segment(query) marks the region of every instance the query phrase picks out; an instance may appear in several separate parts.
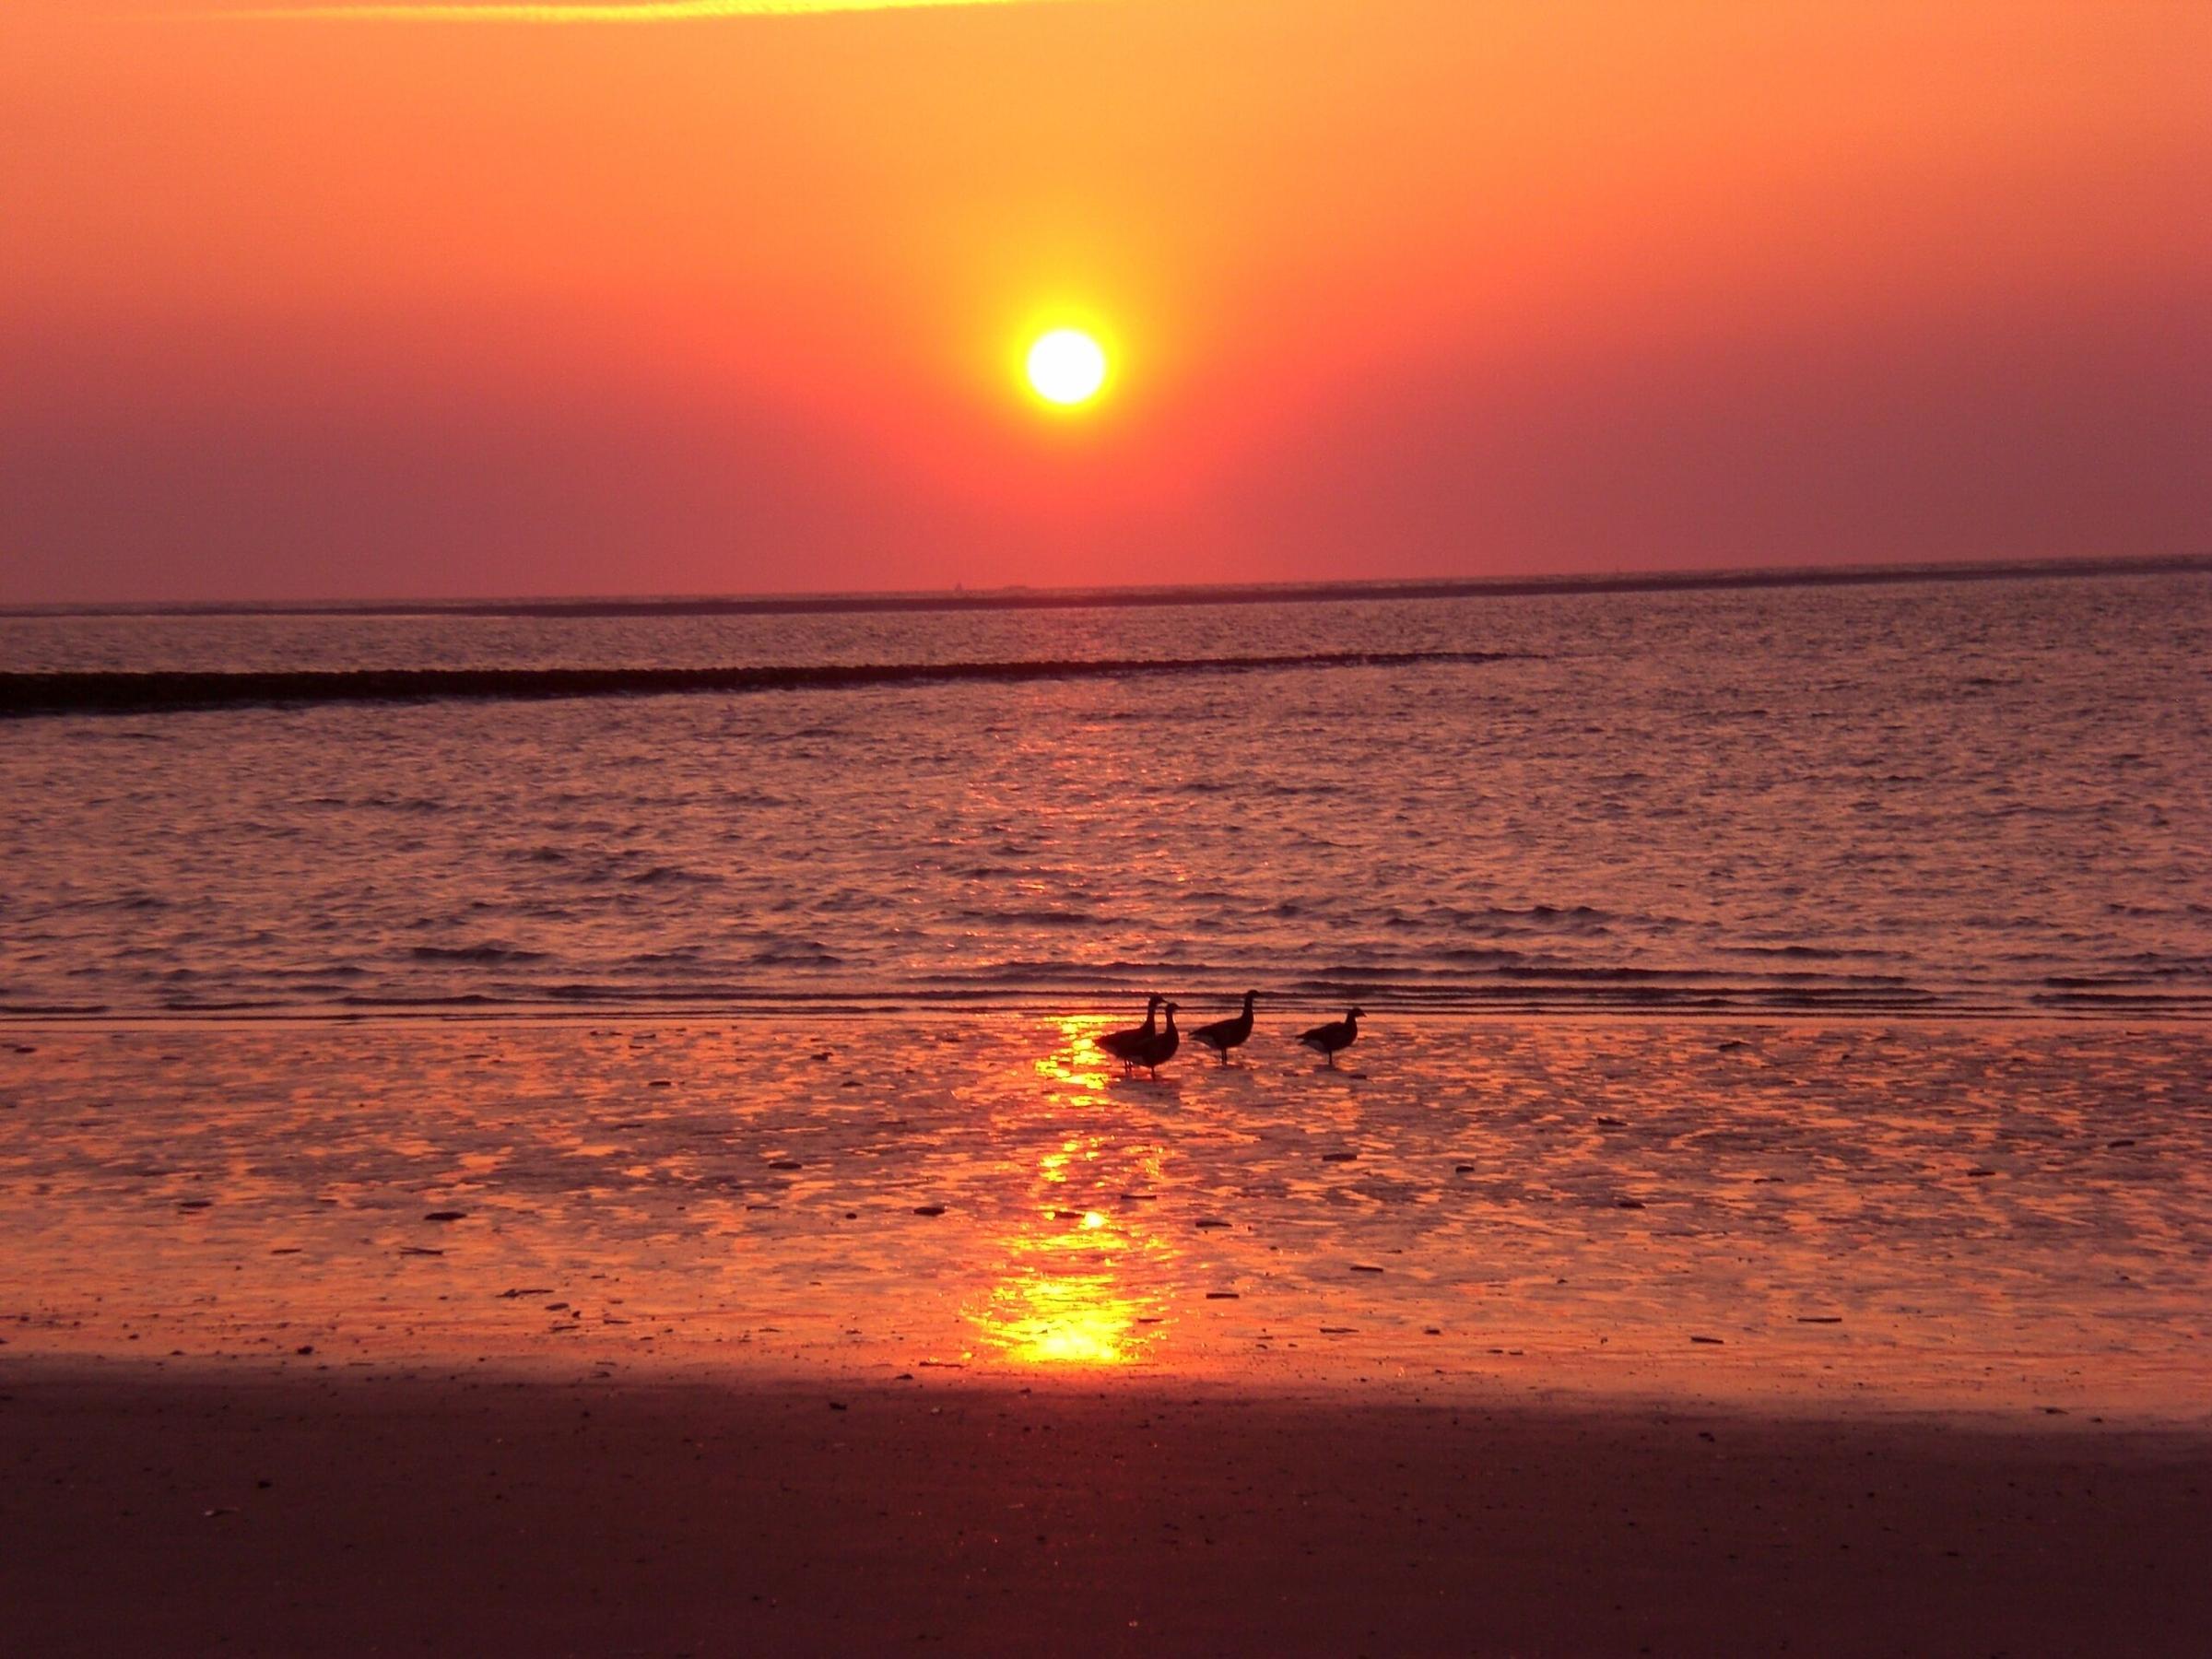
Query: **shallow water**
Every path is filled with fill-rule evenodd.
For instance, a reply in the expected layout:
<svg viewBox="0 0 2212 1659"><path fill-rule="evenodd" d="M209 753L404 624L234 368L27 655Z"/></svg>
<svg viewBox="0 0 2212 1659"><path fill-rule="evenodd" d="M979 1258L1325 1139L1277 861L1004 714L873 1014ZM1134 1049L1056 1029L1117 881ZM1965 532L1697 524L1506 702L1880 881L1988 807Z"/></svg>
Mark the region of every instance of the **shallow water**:
<svg viewBox="0 0 2212 1659"><path fill-rule="evenodd" d="M1153 989L1219 998L1252 985L1300 1003L1459 1009L1641 1007L2202 1014L2212 1007L2212 577L2200 573L1857 588L859 616L0 618L0 671L553 670L1325 656L1368 651L1475 653L1456 660L687 695L313 704L0 721L0 1009L146 1010L482 1003L633 1007L1102 1008Z"/></svg>
<svg viewBox="0 0 2212 1659"><path fill-rule="evenodd" d="M1443 1392L1592 1390L1836 1404L1856 1400L2201 1418L2212 1394L2212 1033L2117 1022L1805 1022L1410 1017L1373 1020L1340 1071L1317 1066L1267 1018L1240 1067L1178 1060L1159 1083L1115 1077L1089 1043L1097 1019L1007 1016L593 1022L501 1018L17 1026L0 1065L0 1324L6 1354L278 1358L290 1364L547 1359L604 1369L712 1365L813 1375L1164 1376L1251 1386L1406 1383Z"/></svg>

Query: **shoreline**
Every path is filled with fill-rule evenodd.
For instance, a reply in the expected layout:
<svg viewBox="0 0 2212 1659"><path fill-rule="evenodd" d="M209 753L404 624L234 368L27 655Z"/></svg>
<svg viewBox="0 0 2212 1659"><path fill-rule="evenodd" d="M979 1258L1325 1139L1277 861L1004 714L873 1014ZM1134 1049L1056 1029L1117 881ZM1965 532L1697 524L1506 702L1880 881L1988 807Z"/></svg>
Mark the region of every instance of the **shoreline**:
<svg viewBox="0 0 2212 1659"><path fill-rule="evenodd" d="M606 1391L615 1394L762 1395L845 1400L863 1395L901 1401L966 1395L1129 1404L1159 1400L1260 1411L1440 1412L1513 1418L1682 1418L1786 1428L2137 1444L2212 1457L2212 1405L2182 1404L2172 1392L2140 1399L2051 1388L1983 1400L1939 1390L1914 1392L1860 1382L1819 1394L1772 1380L1730 1388L1725 1378L1693 1382L1683 1370L1607 1380L1566 1354L1513 1350L1521 1365L1481 1372L1429 1371L1379 1364L1363 1371L1226 1371L1153 1367L1044 1369L982 1362L837 1365L805 1359L677 1353L644 1357L514 1347L488 1352L394 1347L370 1357L343 1357L320 1347L304 1357L282 1351L120 1353L111 1348L24 1347L0 1338L0 1401L17 1388L79 1394L176 1390L244 1391L381 1387L434 1390Z"/></svg>
<svg viewBox="0 0 2212 1659"><path fill-rule="evenodd" d="M2201 1547L2212 1519L2212 1437L2065 1425L2016 1428L1642 1407L1265 1398L1170 1386L814 1386L465 1377L178 1378L21 1371L1 1367L0 1597L26 1650L62 1654L123 1652L647 1653L1033 1651L1042 1630L1066 1653L1759 1652L2193 1653L2212 1613Z"/></svg>
<svg viewBox="0 0 2212 1659"><path fill-rule="evenodd" d="M69 1032L236 1028L242 1030L319 1025L345 1028L413 1024L569 1027L603 1023L640 1026L783 1020L888 1024L933 1016L1030 1020L1057 1016L1112 1022L1142 1003L1145 993L1122 991L1100 995L935 1001L904 995L665 1005L459 1001L335 1007L312 1004L135 1009L108 1007L0 1009L0 1028ZM2200 1034L2212 1014L2171 1007L1820 1007L1506 1004L1397 1006L1371 992L1333 998L1277 996L1273 1006L1278 1021L1335 1017L1348 1000L1360 1000L1368 1018L1397 1023L1488 1027L1537 1022L1566 1027L1732 1022L1748 1029L1968 1026L2164 1029ZM1186 1051L1177 1063L1188 1066L1201 1057Z"/></svg>

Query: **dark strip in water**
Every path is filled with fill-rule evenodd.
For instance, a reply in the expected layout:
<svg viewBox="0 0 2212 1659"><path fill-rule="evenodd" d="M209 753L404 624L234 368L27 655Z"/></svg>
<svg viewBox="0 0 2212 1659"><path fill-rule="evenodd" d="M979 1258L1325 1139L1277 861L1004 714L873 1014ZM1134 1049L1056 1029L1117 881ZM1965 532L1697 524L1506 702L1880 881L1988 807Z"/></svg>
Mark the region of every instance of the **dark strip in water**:
<svg viewBox="0 0 2212 1659"><path fill-rule="evenodd" d="M1122 1015L1132 1006L1133 994L1068 994L1054 998L1008 992L925 993L909 990L794 995L764 991L743 996L609 994L603 998L508 997L478 994L417 997L346 997L311 1001L245 999L141 1006L0 1004L0 1025L88 1020L124 1022L206 1019L361 1019L430 1017L705 1019L759 1017L790 1019L848 1015L1023 1016ZM1959 1019L2144 1020L2193 1025L2212 1021L2212 1000L2182 998L2119 1006L2025 1006L2008 999L1847 1000L1775 998L1740 990L1703 995L1592 998L1571 994L1450 999L1356 998L1378 1026L1394 1019L1557 1017L1848 1020L1875 1024ZM1312 1018L1340 1013L1347 998L1303 994L1280 996L1268 1030L1280 1034Z"/></svg>
<svg viewBox="0 0 2212 1659"><path fill-rule="evenodd" d="M791 615L1103 608L1477 598L2151 575L2212 571L2212 554L2155 557L1631 572L1611 574L1117 588L1012 588L970 591L720 596L606 597L231 603L128 604L0 607L0 617L76 616L237 616L614 618L653 616Z"/></svg>
<svg viewBox="0 0 2212 1659"><path fill-rule="evenodd" d="M984 683L1484 663L1510 653L1470 652L1394 652L1155 660L1127 659L691 668L381 670L280 672L0 673L0 718L85 713L143 714L247 707L362 702L571 699L624 696L834 689L977 682Z"/></svg>

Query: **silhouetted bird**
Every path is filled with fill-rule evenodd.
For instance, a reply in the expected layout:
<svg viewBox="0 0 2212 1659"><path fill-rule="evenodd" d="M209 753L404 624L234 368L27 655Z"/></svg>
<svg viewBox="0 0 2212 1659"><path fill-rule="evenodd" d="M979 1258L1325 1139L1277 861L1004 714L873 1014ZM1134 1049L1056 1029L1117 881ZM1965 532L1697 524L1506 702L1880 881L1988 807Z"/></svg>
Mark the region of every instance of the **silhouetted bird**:
<svg viewBox="0 0 2212 1659"><path fill-rule="evenodd" d="M1194 1030L1192 1034L1194 1040L1216 1050L1222 1065L1228 1065L1227 1055L1230 1050L1242 1045L1250 1037L1253 1025L1253 1006L1256 992L1247 990L1243 996L1242 1010L1239 1016L1211 1023Z"/></svg>
<svg viewBox="0 0 2212 1659"><path fill-rule="evenodd" d="M1343 1020L1324 1024L1305 1031L1299 1039L1300 1042L1325 1055L1331 1068L1335 1065L1335 1053L1352 1045L1358 1035L1357 1023L1365 1011L1356 1006L1349 1010Z"/></svg>
<svg viewBox="0 0 2212 1659"><path fill-rule="evenodd" d="M1159 1066L1171 1058L1177 1051L1180 1040L1174 1019L1180 1006L1171 1000L1164 1003L1165 1029L1147 1039L1135 1056L1135 1064L1145 1065L1156 1079Z"/></svg>
<svg viewBox="0 0 2212 1659"><path fill-rule="evenodd" d="M1103 1034L1095 1039L1096 1046L1124 1065L1125 1072L1138 1063L1136 1056L1141 1048L1157 1035L1155 1020L1156 1011L1165 999L1156 994L1148 996L1145 1019L1140 1027Z"/></svg>

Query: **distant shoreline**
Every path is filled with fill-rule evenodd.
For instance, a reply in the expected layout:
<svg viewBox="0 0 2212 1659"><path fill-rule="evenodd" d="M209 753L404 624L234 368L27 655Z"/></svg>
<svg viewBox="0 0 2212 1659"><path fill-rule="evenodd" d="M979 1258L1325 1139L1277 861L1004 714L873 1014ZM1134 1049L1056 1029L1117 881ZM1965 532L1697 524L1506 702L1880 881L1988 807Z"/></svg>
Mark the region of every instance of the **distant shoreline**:
<svg viewBox="0 0 2212 1659"><path fill-rule="evenodd" d="M141 602L0 606L0 618L134 617L533 618L557 619L604 618L817 615L1042 610L1531 597L1670 592L1691 592L2212 573L2212 553L2152 558L2039 560L1634 572L1578 576L1470 578L1297 583L1223 583L1120 588L1026 588L806 594L422 600Z"/></svg>

